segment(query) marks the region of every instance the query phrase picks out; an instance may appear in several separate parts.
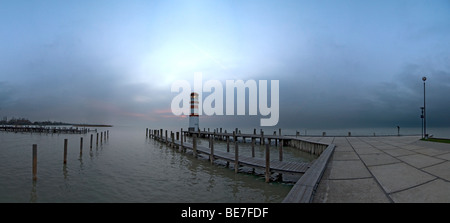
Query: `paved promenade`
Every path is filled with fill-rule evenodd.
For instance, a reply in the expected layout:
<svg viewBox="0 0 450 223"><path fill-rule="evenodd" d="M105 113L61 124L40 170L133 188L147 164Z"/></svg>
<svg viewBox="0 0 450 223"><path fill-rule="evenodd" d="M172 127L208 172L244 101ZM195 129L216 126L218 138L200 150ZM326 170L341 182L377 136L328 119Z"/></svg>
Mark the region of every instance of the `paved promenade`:
<svg viewBox="0 0 450 223"><path fill-rule="evenodd" d="M334 137L304 138L326 143L334 143L336 147L317 189L313 202L322 203L347 202L367 202L371 203L380 202L443 202L450 203L450 144L420 141L418 135L394 137Z"/></svg>

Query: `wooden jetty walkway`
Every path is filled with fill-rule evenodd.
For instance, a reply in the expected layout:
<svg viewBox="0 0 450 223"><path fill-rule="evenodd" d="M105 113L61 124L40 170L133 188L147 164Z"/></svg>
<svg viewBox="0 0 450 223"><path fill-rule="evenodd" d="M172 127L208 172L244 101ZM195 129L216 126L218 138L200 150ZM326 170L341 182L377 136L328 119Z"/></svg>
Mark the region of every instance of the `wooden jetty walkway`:
<svg viewBox="0 0 450 223"><path fill-rule="evenodd" d="M18 133L16 132L29 133L38 133L57 134L85 134L93 130L86 128L58 127L50 127L30 126L0 126L0 131Z"/></svg>
<svg viewBox="0 0 450 223"><path fill-rule="evenodd" d="M200 153L206 154L212 163L216 159L221 159L230 162L234 162L235 170L237 174L239 166L247 166L265 169L265 180L269 183L272 172L287 173L298 173L303 174L294 186L283 202L310 202L324 171L328 161L334 150L334 144L326 144L298 138L294 136L285 136L281 135L281 128L278 135L265 135L261 129L261 134L243 134L237 131L230 133L216 131L212 132L206 131L201 131L195 132L185 131L176 132L176 138L175 133L171 132L169 137L166 129L164 138L162 129L153 130L146 128L146 136L165 143L173 147L181 148L182 150L191 149L195 156ZM293 162L283 161L282 157L283 145L288 145L313 154L319 155L319 158L310 163L304 162ZM238 136L245 142L247 137L251 139L252 147L252 157L244 156L239 155L238 142ZM258 158L254 157L254 145L257 138L262 146L267 140L266 148L265 159ZM274 144L279 144L279 160L270 160L270 150L271 140L275 140ZM227 152L214 150L214 142L215 138L227 141ZM197 145L197 137L209 138L210 142L209 148ZM235 149L234 153L230 152L229 147L230 138L233 140ZM187 143L185 138L189 135L192 136L192 143ZM255 128L254 133L257 133Z"/></svg>
<svg viewBox="0 0 450 223"><path fill-rule="evenodd" d="M291 162L287 161L271 160L270 163L270 170L274 172L297 173L305 173L309 167L310 163L304 162ZM251 157L246 156L238 155L238 161L239 165L245 165L250 167L261 168L266 168L266 160L261 158ZM214 151L213 153L214 159L221 159L227 161L236 162L236 157L234 153L219 151ZM211 149L203 146L196 146L197 153L202 153L211 156ZM189 143L184 143L183 146L186 149L194 150L194 145ZM177 140L174 141L174 146L181 146L181 142ZM168 142L170 143L171 138Z"/></svg>

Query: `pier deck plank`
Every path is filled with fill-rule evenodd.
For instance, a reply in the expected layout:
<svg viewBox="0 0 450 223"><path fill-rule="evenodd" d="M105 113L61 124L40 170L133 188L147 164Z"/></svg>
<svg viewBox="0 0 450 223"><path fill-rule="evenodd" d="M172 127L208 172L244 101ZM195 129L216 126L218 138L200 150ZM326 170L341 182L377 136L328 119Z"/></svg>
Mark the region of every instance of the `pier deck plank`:
<svg viewBox="0 0 450 223"><path fill-rule="evenodd" d="M278 135L263 135L264 139L271 139L284 140L284 143L291 141L297 142L298 143L293 145L302 147L306 145L306 149L312 154L316 154L320 156L311 163L282 161L276 160L270 160L270 172L299 173L303 174L290 191L283 201L283 203L307 203L311 202L314 194L330 158L334 151L335 145L327 143L319 142L308 138ZM239 165L244 165L252 167L256 167L265 168L266 163L264 159L239 155L238 159ZM213 151L215 159L221 159L233 162L235 161L235 156L234 152ZM194 132L182 131L188 134L195 134L199 136L208 137L212 135L219 137L225 137L232 138L234 134L230 133ZM235 134L236 139L239 137L261 139L261 135L255 134L239 134ZM210 155L210 149L206 147L197 145L197 152ZM183 146L186 149L193 149L193 145L189 143L184 143ZM181 141L174 141L175 146L181 146ZM165 141L164 139L154 135L157 140ZM170 142L172 140L166 140Z"/></svg>
<svg viewBox="0 0 450 223"><path fill-rule="evenodd" d="M333 153L335 146L334 144L330 144L327 149L323 152L319 158L313 162L310 169L299 179L288 194L283 201L283 203L307 203L311 202L314 193L327 164L330 158Z"/></svg>
<svg viewBox="0 0 450 223"><path fill-rule="evenodd" d="M296 173L305 173L309 167L311 163L301 162L282 161L276 160L270 160L270 170L273 172ZM265 158L250 157L246 156L238 155L238 161L240 165L244 165L252 167L261 168L265 168L266 166ZM218 150L214 152L214 159L220 159L233 162L235 161L235 154L231 152L226 152ZM205 147L203 146L197 145L197 153L207 154L209 157L210 153L210 148ZM183 148L193 150L193 145L190 143L184 142L183 144ZM174 140L175 146L181 146L181 142L178 140ZM168 142L172 142L172 138L168 138Z"/></svg>

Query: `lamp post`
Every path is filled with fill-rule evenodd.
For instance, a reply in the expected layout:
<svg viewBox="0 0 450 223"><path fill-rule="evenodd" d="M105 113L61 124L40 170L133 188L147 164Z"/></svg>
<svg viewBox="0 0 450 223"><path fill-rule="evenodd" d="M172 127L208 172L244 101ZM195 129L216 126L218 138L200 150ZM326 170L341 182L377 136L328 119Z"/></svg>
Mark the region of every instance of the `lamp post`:
<svg viewBox="0 0 450 223"><path fill-rule="evenodd" d="M423 127L424 134L424 138L428 138L426 131L426 104L425 89L425 82L427 78L426 77L422 77L424 89L424 99L423 112L424 120L423 118L423 123L424 129Z"/></svg>
<svg viewBox="0 0 450 223"><path fill-rule="evenodd" d="M421 135L422 133L422 139L424 139L424 107L420 107L421 109L421 117L420 115L421 119L422 129Z"/></svg>

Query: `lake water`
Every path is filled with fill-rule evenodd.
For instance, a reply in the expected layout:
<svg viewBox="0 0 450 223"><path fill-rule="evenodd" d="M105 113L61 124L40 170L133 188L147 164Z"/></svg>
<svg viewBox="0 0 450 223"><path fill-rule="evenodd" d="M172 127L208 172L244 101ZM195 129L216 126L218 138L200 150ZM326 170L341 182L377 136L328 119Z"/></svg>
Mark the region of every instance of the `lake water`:
<svg viewBox="0 0 450 223"><path fill-rule="evenodd" d="M194 158L191 153L180 152L151 139L145 138L145 128L131 127L97 128L99 132L109 130L109 139L97 147L95 143L96 136L94 132L94 144L91 151L89 147L89 139L92 132L84 135L60 134L12 133L0 132L0 202L281 202L292 187L292 182L282 182L264 183L264 176L248 174L243 167L241 173L235 174L232 163L229 168L219 161L212 166L206 158ZM295 161L312 161L315 157L288 147L284 147L284 160ZM32 182L32 144L37 144L38 149L37 182ZM240 144L240 155L250 155L250 144ZM64 141L67 137L68 147L67 164L63 166L63 155ZM215 145L216 150L225 149L227 144L219 141ZM264 157L264 148L257 146L256 156ZM84 137L83 153L80 157L80 137ZM272 149L271 159L277 159L277 149ZM205 146L207 141L201 141ZM290 176L294 179L300 176Z"/></svg>
<svg viewBox="0 0 450 223"><path fill-rule="evenodd" d="M0 202L183 202L281 202L291 189L293 184L300 176L296 175L283 175L284 182L264 183L263 170L257 170L261 175L250 174L251 169L243 167L239 174L235 174L233 165L226 167L224 161L218 161L212 166L206 157L194 158L190 152L186 153L180 152L151 139L145 137L145 127L118 126L110 128L97 128L99 132L109 130L109 139L97 147L95 143L96 133L94 132L94 144L91 151L89 145L90 133L84 135L70 134L40 134L0 132ZM329 135L347 135L349 130L354 135L396 135L397 128L362 129L303 130L299 130L301 135L321 135L324 130ZM283 159L287 161L311 161L317 157L285 146ZM37 182L32 182L32 144L38 144L38 161ZM437 137L450 138L450 128L431 128L427 131ZM240 155L251 156L250 143L240 143ZM401 128L401 134L421 134L421 128ZM68 138L68 153L67 164L63 166L63 155L64 141ZM215 150L226 150L226 143L216 140ZM256 157L264 157L265 147L256 146ZM274 147L271 151L271 159L277 159L278 151ZM80 157L80 137L84 138L83 153ZM295 135L295 130L283 129L281 133ZM273 133L279 129L264 129L265 133ZM242 129L243 133L252 133L254 129ZM208 142L202 139L199 143L207 146ZM227 131L232 132L234 128Z"/></svg>

